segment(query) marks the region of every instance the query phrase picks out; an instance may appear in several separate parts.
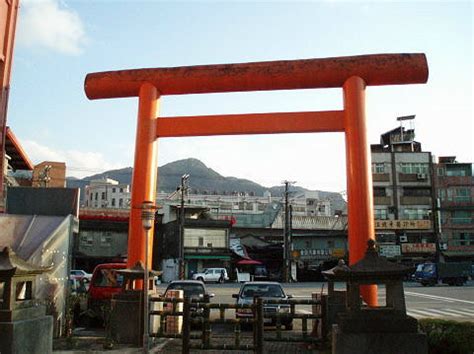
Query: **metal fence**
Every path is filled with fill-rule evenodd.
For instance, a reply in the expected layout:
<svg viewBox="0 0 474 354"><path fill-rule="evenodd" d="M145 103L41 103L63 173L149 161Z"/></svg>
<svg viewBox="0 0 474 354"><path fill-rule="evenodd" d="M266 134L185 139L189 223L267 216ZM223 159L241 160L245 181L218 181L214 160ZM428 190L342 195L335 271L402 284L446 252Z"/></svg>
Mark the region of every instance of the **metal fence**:
<svg viewBox="0 0 474 354"><path fill-rule="evenodd" d="M263 350L265 341L302 342L320 343L324 341L325 335L323 321L325 317L325 308L324 299L273 299L255 298L253 304L233 304L211 303L206 299L200 302L189 299L151 297L150 302L160 302L171 305L165 306L160 310L153 310L149 312L150 316L160 316L160 325L157 332L150 331L150 337L177 338L182 338L182 353L189 353L191 349L206 350L246 350L261 354ZM218 336L212 336L212 326L218 324L234 325L233 343L216 343ZM298 336L294 331L289 335L282 336L282 319L298 319L302 321L302 333ZM170 333L166 329L167 319L170 316L182 318L182 330L178 333ZM250 309L253 316L247 318L226 318L226 310L231 310ZM247 324L253 327L251 344L242 343L241 327ZM289 312L269 312L264 309L269 305L283 305L290 306ZM269 319L276 324L275 336L265 333L265 319ZM297 305L313 305L313 313L299 313L295 310ZM192 325L199 327L198 333L191 333ZM213 311L219 311L218 316L210 316ZM311 331L309 331L308 321L313 321ZM183 303L183 311L178 309L180 303Z"/></svg>

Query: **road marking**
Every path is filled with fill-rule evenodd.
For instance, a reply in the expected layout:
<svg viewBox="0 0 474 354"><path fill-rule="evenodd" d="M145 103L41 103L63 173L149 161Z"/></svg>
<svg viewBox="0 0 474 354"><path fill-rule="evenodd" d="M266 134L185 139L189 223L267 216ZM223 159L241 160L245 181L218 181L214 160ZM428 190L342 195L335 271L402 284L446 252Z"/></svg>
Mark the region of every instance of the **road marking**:
<svg viewBox="0 0 474 354"><path fill-rule="evenodd" d="M443 310L431 309L430 307L429 311L432 312L439 313L443 315L451 316L456 317L463 317L463 315L451 313L447 312Z"/></svg>
<svg viewBox="0 0 474 354"><path fill-rule="evenodd" d="M468 318L472 318L474 316L469 312L472 311L463 308L457 309L459 310L449 308L437 309L427 308L422 310L418 309L411 309L407 311L407 315L418 318L427 317L449 317L449 316L458 318L464 317Z"/></svg>
<svg viewBox="0 0 474 354"><path fill-rule="evenodd" d="M474 304L474 301L470 301L452 298L444 297L441 296L424 294L412 292L405 292L405 294L413 296L415 296L433 299L434 300L439 300L447 302L459 302L471 304Z"/></svg>
<svg viewBox="0 0 474 354"><path fill-rule="evenodd" d="M419 310L411 309L409 313L412 315L413 315L413 312L430 317L441 317L441 315L439 314L435 314L427 311L421 310ZM415 313L414 317L421 317L419 315L417 316Z"/></svg>
<svg viewBox="0 0 474 354"><path fill-rule="evenodd" d="M469 317L474 316L474 314L469 312L470 311L465 309L459 310L448 308L442 310L452 312L454 313L461 314L461 315Z"/></svg>

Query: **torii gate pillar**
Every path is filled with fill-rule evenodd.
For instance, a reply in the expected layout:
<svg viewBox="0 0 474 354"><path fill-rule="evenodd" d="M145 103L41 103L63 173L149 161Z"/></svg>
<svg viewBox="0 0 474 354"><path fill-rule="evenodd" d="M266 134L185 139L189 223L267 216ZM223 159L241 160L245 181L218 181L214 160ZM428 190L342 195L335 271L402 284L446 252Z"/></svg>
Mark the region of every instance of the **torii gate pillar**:
<svg viewBox="0 0 474 354"><path fill-rule="evenodd" d="M366 247L363 243L370 239L375 239L372 183L371 160L367 135L367 130L365 106L365 83L363 79L353 76L346 81L343 86L344 98L344 114L347 180L348 211L348 232L349 254L349 265L353 264L364 258ZM372 304L376 305L377 291L376 286L362 286L361 293L364 299L371 299Z"/></svg>

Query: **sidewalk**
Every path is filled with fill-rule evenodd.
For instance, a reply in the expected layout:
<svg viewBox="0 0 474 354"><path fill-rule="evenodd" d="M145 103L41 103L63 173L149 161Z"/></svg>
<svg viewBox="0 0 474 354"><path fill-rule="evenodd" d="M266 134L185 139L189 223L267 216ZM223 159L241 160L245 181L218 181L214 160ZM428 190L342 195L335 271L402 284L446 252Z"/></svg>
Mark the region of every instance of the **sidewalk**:
<svg viewBox="0 0 474 354"><path fill-rule="evenodd" d="M100 353L121 354L133 354L144 353L142 348L127 345L115 345L110 348L104 345L106 341L105 337L89 336L75 336L70 339L63 338L55 340L53 353L58 354L96 354ZM283 342L264 342L264 353L306 354L330 354L330 350L326 350L312 349L311 346L305 343ZM150 349L150 353L159 354L170 354L181 353L182 347L180 339L161 339ZM254 352L250 350L200 350L194 349L189 352L196 354L248 354ZM213 344L233 343L233 337L223 337L213 338ZM243 339L242 344L248 344Z"/></svg>
<svg viewBox="0 0 474 354"><path fill-rule="evenodd" d="M331 354L329 349L324 350L313 348L308 343L294 342L276 342L264 341L264 353L304 354ZM169 354L180 353L182 349L181 340L179 339L173 339L169 341L159 349L157 348L153 353L160 353ZM205 350L192 349L189 353L199 354L245 354L253 353L252 350ZM212 338L212 344L217 345L227 344L229 345L234 343L234 336L217 336ZM252 339L243 337L241 341L241 345L252 344Z"/></svg>
<svg viewBox="0 0 474 354"><path fill-rule="evenodd" d="M59 338L54 340L53 345L53 353L58 354L93 354L97 353L124 354L134 354L143 353L143 348L131 345L117 344L112 345L106 340L104 329L99 329L87 330L83 328L77 328L71 338ZM322 350L315 347L308 343L291 342L264 341L264 353L307 354L331 354L329 349ZM150 353L160 353L170 354L181 353L182 347L182 343L181 339L173 339L157 338L150 349ZM204 350L192 349L190 352L194 354L247 354L254 352L251 350ZM212 336L211 343L214 345L230 345L234 344L234 336L230 334L221 333ZM252 332L247 333L242 333L240 341L241 345L253 345ZM200 340L192 340L192 344L201 344Z"/></svg>

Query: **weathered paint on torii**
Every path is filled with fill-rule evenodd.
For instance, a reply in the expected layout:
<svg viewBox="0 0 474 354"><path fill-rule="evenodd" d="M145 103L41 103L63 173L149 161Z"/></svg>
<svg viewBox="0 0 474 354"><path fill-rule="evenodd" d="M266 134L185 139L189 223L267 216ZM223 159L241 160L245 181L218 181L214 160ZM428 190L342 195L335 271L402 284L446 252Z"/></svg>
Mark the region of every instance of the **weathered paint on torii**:
<svg viewBox="0 0 474 354"><path fill-rule="evenodd" d="M128 246L128 266L133 265L137 260L145 261L145 231L141 224L140 212L143 201L155 201L157 180L157 138L221 135L325 132L345 132L347 174L349 261L352 265L364 256L367 239L375 239L373 209L372 180L369 145L367 139L365 105L365 86L426 83L428 76L428 65L424 54L378 54L346 57L233 64L127 70L87 74L85 81L85 92L89 99L128 97L139 96L135 157L132 181L132 194ZM160 96L166 95L296 89L343 87L344 109L335 111L250 114L174 117L158 118L158 105ZM362 292L365 301L372 306L377 305L377 287L369 284ZM151 253L147 262L151 265ZM150 250L153 241L149 240Z"/></svg>

